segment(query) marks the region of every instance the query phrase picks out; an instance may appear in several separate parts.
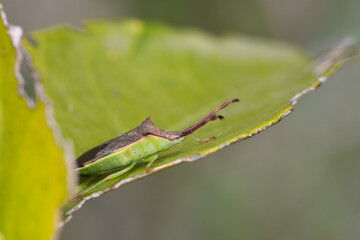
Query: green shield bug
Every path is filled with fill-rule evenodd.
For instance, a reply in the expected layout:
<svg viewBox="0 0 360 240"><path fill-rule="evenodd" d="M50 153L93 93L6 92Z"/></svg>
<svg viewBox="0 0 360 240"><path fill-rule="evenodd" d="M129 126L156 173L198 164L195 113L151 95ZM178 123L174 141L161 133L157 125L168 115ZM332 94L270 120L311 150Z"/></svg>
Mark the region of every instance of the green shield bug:
<svg viewBox="0 0 360 240"><path fill-rule="evenodd" d="M122 174L131 169L135 164L144 162L148 163L146 166L147 171L149 171L149 167L157 158L156 153L164 150L183 141L185 136L189 135L199 128L203 126L208 122L218 119L223 120L223 116L214 114L218 111L224 108L231 103L238 102L240 99L233 99L233 100L225 102L200 121L192 126L180 132L168 131L164 131L159 128L148 118L134 129L128 132L110 140L95 147L82 154L82 155L76 159L78 166L77 171L81 174L93 174L102 173L119 170L116 175ZM197 140L201 142L207 141L215 137L211 137L204 140Z"/></svg>

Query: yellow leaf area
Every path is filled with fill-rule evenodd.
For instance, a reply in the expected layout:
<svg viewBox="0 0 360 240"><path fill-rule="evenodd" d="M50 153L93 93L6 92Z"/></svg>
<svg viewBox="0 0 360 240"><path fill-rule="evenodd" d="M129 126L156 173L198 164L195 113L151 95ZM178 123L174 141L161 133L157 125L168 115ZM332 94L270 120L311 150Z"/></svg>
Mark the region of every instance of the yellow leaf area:
<svg viewBox="0 0 360 240"><path fill-rule="evenodd" d="M45 116L45 105L39 100L35 109L30 109L25 101L18 93L18 84L14 70L16 58L16 51L12 44L7 28L4 24L4 16L0 20L0 234L0 238L8 240L43 239L50 239L56 234L57 224L59 217L59 207L66 201L67 193L66 169L64 159L64 152L55 142L53 133L47 124Z"/></svg>

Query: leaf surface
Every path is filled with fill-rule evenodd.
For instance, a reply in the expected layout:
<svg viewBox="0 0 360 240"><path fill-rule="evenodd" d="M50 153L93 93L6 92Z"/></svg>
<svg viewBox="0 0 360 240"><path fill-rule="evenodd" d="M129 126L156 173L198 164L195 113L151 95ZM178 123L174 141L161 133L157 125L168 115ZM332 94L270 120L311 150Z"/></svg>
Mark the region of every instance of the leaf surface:
<svg viewBox="0 0 360 240"><path fill-rule="evenodd" d="M5 14L0 3L0 135L0 239L9 240L29 239L48 240L55 236L61 215L60 207L65 203L68 195L66 167L64 160L64 150L56 144L52 128L49 127L45 114L47 107L39 98L36 104L26 95L22 86L20 73L18 72L21 58L21 54L19 46L21 34L21 28L7 25Z"/></svg>
<svg viewBox="0 0 360 240"><path fill-rule="evenodd" d="M99 175L82 179L76 197L68 205L65 211L69 215L80 207L87 200L123 185L158 171L186 161L194 161L240 140L251 137L278 122L291 112L298 98L305 93L318 87L343 59L347 45L342 45L341 51L334 51L315 62L313 58L296 47L283 43L261 40L238 35L215 37L196 30L180 30L153 23L146 23L136 20L110 23L104 21L87 23L84 30L76 30L69 27L60 27L31 34L32 41L27 43L27 48L31 54L36 68L47 92L54 102L55 116L62 128L64 136L73 141L77 157L88 149L135 128L149 115L156 125L164 130L180 131L195 123L226 100L240 98L240 103L234 103L219 112L225 117L225 121L213 121L193 134L199 138L217 137L213 140L205 143L199 143L189 137L182 143L159 153L159 159L155 161L149 173L145 172L145 165L139 165L117 178L99 183L107 176Z"/></svg>

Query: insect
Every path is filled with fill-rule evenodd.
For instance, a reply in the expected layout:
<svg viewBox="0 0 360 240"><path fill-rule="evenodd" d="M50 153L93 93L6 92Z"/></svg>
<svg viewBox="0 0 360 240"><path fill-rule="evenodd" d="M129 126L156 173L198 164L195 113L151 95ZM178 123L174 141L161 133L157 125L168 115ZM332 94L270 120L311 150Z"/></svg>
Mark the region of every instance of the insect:
<svg viewBox="0 0 360 240"><path fill-rule="evenodd" d="M238 102L240 99L233 99L233 100L225 102L197 123L180 132L168 131L164 131L156 126L150 119L149 117L138 126L132 130L97 146L84 153L76 159L78 166L77 171L81 174L91 174L104 173L116 170L119 170L116 175L122 174L131 169L136 163L147 163L146 170L148 172L151 165L158 157L156 153L171 147L183 141L185 136L190 134L210 121L218 119L223 120L224 116L214 114L231 103ZM206 142L215 137L211 137L203 140L197 139L200 142Z"/></svg>

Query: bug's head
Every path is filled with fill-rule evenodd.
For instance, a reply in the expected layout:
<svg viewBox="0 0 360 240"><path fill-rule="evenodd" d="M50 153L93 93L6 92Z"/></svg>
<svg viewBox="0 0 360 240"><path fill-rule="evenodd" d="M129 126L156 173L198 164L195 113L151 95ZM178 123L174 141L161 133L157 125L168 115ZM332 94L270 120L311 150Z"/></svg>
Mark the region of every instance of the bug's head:
<svg viewBox="0 0 360 240"><path fill-rule="evenodd" d="M182 137L182 136L181 132L167 131L165 131L157 127L150 119L150 117L148 117L144 122L140 124L138 128L139 128L142 135L147 135L149 134L157 136L168 139L168 140L173 141Z"/></svg>
<svg viewBox="0 0 360 240"><path fill-rule="evenodd" d="M239 101L239 99L232 99L234 100L227 101L225 102L197 123L184 130L180 132L168 131L164 131L159 128L153 123L152 122L149 117L138 127L143 135L150 134L168 139L168 140L173 141L180 139L192 133L196 130L203 126L210 121L213 121L217 119L224 120L224 117L215 113L224 108L230 104Z"/></svg>
<svg viewBox="0 0 360 240"><path fill-rule="evenodd" d="M182 137L182 136L181 132L167 131L168 132L164 132L164 137L170 140L171 141L173 141Z"/></svg>

